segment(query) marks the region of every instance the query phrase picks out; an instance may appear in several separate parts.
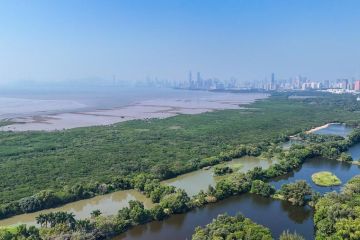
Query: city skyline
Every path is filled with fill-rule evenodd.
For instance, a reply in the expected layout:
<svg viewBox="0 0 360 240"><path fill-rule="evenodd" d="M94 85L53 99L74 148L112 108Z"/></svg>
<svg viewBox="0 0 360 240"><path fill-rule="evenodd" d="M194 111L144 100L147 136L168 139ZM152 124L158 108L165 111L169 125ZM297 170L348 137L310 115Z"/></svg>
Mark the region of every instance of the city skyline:
<svg viewBox="0 0 360 240"><path fill-rule="evenodd" d="M113 74L123 81L139 81L148 76L154 76L171 81L181 81L188 70L193 69L224 79L236 78L240 81L260 81L273 72L279 73L279 79L301 74L315 81L360 78L360 66L358 62L360 58L360 35L357 24L360 20L357 10L360 6L359 1L290 1L209 1L205 3L198 1L139 1L109 1L101 4L95 1L74 1L49 2L40 0L29 2L24 1L1 1L0 9L0 84L9 83L20 80L28 82L32 81L51 82L79 79L112 79Z"/></svg>

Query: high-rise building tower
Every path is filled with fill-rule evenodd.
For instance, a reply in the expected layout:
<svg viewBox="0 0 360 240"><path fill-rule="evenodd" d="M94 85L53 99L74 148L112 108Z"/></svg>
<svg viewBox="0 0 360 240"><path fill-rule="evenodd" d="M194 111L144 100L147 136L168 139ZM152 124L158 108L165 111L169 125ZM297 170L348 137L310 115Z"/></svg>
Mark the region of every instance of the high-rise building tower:
<svg viewBox="0 0 360 240"><path fill-rule="evenodd" d="M271 74L271 78L270 89L272 90L276 90L275 79L275 74L273 73Z"/></svg>
<svg viewBox="0 0 360 240"><path fill-rule="evenodd" d="M355 81L354 88L355 91L360 91L360 80L356 80L358 81Z"/></svg>
<svg viewBox="0 0 360 240"><path fill-rule="evenodd" d="M188 78L190 84L192 81L192 72L190 70L189 73Z"/></svg>

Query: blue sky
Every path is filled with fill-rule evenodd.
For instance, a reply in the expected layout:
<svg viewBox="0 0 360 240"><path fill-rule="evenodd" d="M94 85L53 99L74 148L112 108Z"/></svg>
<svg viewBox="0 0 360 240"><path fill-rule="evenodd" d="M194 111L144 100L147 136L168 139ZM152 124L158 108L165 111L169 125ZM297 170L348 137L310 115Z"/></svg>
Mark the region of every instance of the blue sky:
<svg viewBox="0 0 360 240"><path fill-rule="evenodd" d="M134 0L104 1L84 0L34 1L1 0L0 5L0 82L23 80L56 81L97 77L106 79L115 74L118 78L126 80L136 80L143 79L147 76L179 80L186 79L189 70L202 72L203 76L225 78L235 77L245 81L264 78L274 72L278 77L286 78L300 74L305 75L314 80L333 79L347 77L360 78L360 1L354 0L180 0Z"/></svg>

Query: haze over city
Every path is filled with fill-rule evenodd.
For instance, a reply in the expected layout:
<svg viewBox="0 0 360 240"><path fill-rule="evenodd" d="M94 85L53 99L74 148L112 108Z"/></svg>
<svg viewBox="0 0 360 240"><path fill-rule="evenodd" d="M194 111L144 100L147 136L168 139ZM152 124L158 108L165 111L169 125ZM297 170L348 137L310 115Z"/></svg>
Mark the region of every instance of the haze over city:
<svg viewBox="0 0 360 240"><path fill-rule="evenodd" d="M355 0L343 1L330 0L310 1L272 1L268 0L250 1L192 1L188 0L124 1L4 1L0 2L0 84L12 84L18 82L56 82L78 80L89 82L96 80L111 80L115 78L122 81L142 81L147 78L174 81L187 81L190 70L195 75L198 71L209 77L229 80L233 78L243 82L269 80L273 71L278 79L286 79L302 75L313 81L320 81L342 79L359 79L360 65L360 34L358 30L360 19L360 2Z"/></svg>
<svg viewBox="0 0 360 240"><path fill-rule="evenodd" d="M0 0L0 240L260 240L360 240L360 0L73 0Z"/></svg>

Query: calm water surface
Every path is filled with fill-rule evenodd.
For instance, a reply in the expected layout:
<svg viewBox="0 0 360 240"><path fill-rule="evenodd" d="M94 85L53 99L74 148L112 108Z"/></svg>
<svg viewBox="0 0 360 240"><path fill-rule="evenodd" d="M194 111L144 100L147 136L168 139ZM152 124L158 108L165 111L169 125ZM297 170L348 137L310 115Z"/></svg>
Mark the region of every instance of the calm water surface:
<svg viewBox="0 0 360 240"><path fill-rule="evenodd" d="M51 209L40 211L34 213L18 215L4 220L0 220L0 226L9 226L23 224L36 225L36 221L35 218L41 213L47 213L57 211L63 211L70 212L74 213L77 219L82 219L90 217L90 213L94 210L98 209L105 215L109 215L116 214L118 210L124 207L128 206L128 202L131 200L138 200L143 202L146 208L149 208L153 206L151 200L147 198L142 194L135 190L123 190L125 191L120 191L109 194L94 197L94 198L82 200L70 203L63 206Z"/></svg>
<svg viewBox="0 0 360 240"><path fill-rule="evenodd" d="M344 124L340 124L334 123L335 124L330 124L325 128L320 129L313 132L313 133L325 135L336 135L340 136L345 137L349 135L353 129L352 127L349 127Z"/></svg>
<svg viewBox="0 0 360 240"><path fill-rule="evenodd" d="M182 188L191 196L195 195L201 191L199 190L207 190L209 185L215 186L216 181L219 177L214 176L214 167L207 170L203 169L192 172L178 176L178 177L163 181L163 183L174 186L178 188ZM246 156L241 158L235 159L231 161L224 163L224 165L236 167L240 167L239 172L246 172L251 169L258 166L264 169L268 168L272 164L276 162L275 160L271 160L259 159L260 158Z"/></svg>
<svg viewBox="0 0 360 240"><path fill-rule="evenodd" d="M293 206L287 202L266 198L250 194L245 194L212 204L208 205L201 209L197 209L185 214L175 215L161 222L154 222L133 228L128 232L117 237L116 240L123 239L137 240L148 239L190 239L191 236L196 226L203 226L209 223L220 214L226 212L231 215L241 212L247 217L258 223L270 228L275 238L279 236L283 230L295 231L305 237L305 239L313 239L314 231L313 227L312 210L308 207L299 207ZM304 179L311 185L313 189L322 193L340 189L340 186L334 187L321 187L314 184L311 180L311 175L319 171L330 171L335 174L345 183L354 176L360 173L360 167L346 163L322 158L314 158L305 162L302 167L293 173L270 182L278 188L285 183L293 182L297 180Z"/></svg>
<svg viewBox="0 0 360 240"><path fill-rule="evenodd" d="M360 166L355 165L334 160L330 160L323 158L314 158L308 160L303 164L301 168L289 174L277 178L271 182L278 190L284 183L294 182L298 180L306 180L311 186L315 190L321 193L323 193L335 190L336 191L340 190L341 187L344 184L354 176L360 174ZM311 179L312 174L320 171L329 171L335 174L342 182L340 186L326 187L322 187L315 184L313 182Z"/></svg>
<svg viewBox="0 0 360 240"><path fill-rule="evenodd" d="M275 238L276 238L285 230L295 231L305 237L305 239L313 239L314 234L312 212L309 207L296 207L289 204L288 202L261 197L256 195L248 194L232 197L216 203L207 205L203 208L193 210L185 214L174 215L164 221L158 221L135 227L129 231L117 237L116 240L124 239L131 240L148 240L171 239L175 240L179 239L190 239L196 226L203 226L209 223L220 214L227 213L230 215L234 215L239 212L243 213L247 217L258 223L270 228Z"/></svg>
<svg viewBox="0 0 360 240"><path fill-rule="evenodd" d="M36 225L35 217L42 213L46 213L56 211L62 211L73 212L78 219L83 219L89 217L92 211L98 209L105 215L111 215L116 214L119 209L128 206L128 202L131 200L138 200L144 203L145 207L149 208L153 206L152 202L142 194L135 190L127 190L123 191L119 191L109 194L94 197L94 198L73 202L60 207L36 212L34 213L18 215L4 220L0 220L0 226L8 226L21 224ZM195 195L201 190L206 190L209 185L215 185L216 178L213 174L213 168L206 170L200 170L185 174L171 180L164 181L165 184L173 185L177 187L185 189L189 195ZM263 160L253 157L244 157L237 159L225 163L226 165L236 167L242 166L239 171L245 172L256 166L261 166L266 169L274 161Z"/></svg>
<svg viewBox="0 0 360 240"><path fill-rule="evenodd" d="M360 143L357 144L349 148L350 149L346 152L349 154L350 154L354 161L359 161L360 159Z"/></svg>

